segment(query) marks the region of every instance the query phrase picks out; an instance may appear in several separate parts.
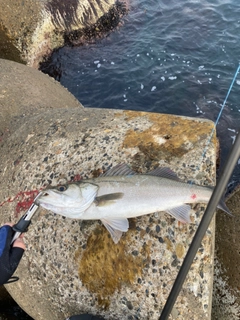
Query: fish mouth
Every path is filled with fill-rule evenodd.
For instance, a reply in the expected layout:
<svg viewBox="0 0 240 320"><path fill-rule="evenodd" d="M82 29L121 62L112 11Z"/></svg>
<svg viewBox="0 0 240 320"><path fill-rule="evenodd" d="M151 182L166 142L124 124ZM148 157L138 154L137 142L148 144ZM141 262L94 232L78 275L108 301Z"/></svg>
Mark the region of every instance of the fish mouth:
<svg viewBox="0 0 240 320"><path fill-rule="evenodd" d="M43 199L48 196L51 195L47 192L43 192L45 191L41 192L41 196L40 194L35 201L36 204L39 205L43 202L45 201Z"/></svg>

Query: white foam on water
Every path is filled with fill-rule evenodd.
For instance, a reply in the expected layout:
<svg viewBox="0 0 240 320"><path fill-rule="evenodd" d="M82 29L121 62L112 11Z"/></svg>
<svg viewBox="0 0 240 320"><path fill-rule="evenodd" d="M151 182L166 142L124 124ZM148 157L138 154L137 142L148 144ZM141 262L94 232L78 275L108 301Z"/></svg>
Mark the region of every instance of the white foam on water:
<svg viewBox="0 0 240 320"><path fill-rule="evenodd" d="M232 144L234 144L236 138L236 134L235 136L230 136L233 141L232 140Z"/></svg>
<svg viewBox="0 0 240 320"><path fill-rule="evenodd" d="M177 79L177 76L172 76L168 77L169 80L173 80Z"/></svg>

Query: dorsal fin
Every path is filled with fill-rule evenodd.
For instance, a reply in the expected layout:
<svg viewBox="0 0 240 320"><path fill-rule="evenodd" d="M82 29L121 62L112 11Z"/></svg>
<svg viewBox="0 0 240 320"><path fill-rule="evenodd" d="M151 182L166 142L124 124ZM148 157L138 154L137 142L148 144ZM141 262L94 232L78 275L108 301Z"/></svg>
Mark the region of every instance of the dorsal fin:
<svg viewBox="0 0 240 320"><path fill-rule="evenodd" d="M136 173L128 167L129 166L123 163L124 164L119 164L106 171L106 172L100 175L100 177L113 176L122 176L135 175Z"/></svg>
<svg viewBox="0 0 240 320"><path fill-rule="evenodd" d="M157 176L170 179L178 181L180 181L180 180L175 172L173 172L170 168L166 167L159 167L155 169L148 173L146 174L150 175Z"/></svg>

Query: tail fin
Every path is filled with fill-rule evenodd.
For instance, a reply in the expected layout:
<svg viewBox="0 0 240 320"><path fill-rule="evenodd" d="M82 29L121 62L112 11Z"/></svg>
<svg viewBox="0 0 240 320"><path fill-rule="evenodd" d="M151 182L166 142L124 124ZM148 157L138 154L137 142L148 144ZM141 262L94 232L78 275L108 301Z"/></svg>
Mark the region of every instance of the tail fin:
<svg viewBox="0 0 240 320"><path fill-rule="evenodd" d="M227 213L232 216L233 216L233 215L228 208L225 203L224 198L225 197L222 197L217 207L223 211Z"/></svg>

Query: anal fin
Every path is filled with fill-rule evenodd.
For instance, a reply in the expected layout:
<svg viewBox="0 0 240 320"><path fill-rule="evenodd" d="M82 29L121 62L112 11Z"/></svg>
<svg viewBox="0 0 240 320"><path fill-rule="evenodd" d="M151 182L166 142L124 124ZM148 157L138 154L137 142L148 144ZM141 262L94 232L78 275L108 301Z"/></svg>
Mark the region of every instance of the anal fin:
<svg viewBox="0 0 240 320"><path fill-rule="evenodd" d="M173 208L167 210L165 211L174 217L174 218L183 223L189 223L191 222L190 218L190 214L191 206L184 204L183 205Z"/></svg>

